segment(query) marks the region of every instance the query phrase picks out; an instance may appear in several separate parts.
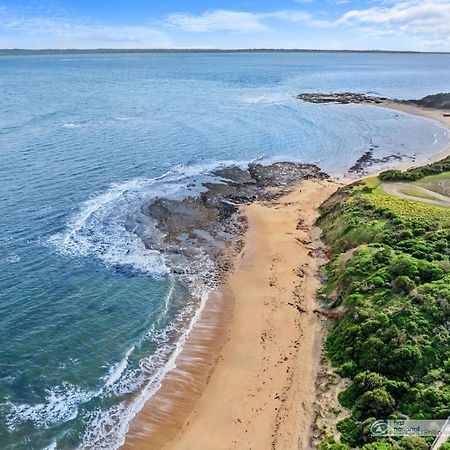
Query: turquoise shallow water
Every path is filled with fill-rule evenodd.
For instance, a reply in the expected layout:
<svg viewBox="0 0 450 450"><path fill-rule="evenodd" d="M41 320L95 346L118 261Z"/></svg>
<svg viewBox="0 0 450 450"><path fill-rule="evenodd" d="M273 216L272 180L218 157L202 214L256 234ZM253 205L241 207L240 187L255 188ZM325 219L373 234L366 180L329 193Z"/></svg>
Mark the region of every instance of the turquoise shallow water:
<svg viewBox="0 0 450 450"><path fill-rule="evenodd" d="M189 268L190 283L172 276L163 255L145 249L133 232L142 204L158 195L186 196L186 186L220 164L289 159L316 163L334 175L343 174L370 146L376 146L375 157L398 153L423 157L441 150L449 144L448 132L432 121L374 107L303 104L293 98L298 92L348 90L410 99L435 92L449 91L450 55L303 53L293 54L245 54L181 54L111 55L0 58L0 340L0 447L6 449L31 449L116 448L120 443L129 420L158 385L199 302L187 290L196 286L197 297L209 289L195 273L212 269L207 266Z"/></svg>

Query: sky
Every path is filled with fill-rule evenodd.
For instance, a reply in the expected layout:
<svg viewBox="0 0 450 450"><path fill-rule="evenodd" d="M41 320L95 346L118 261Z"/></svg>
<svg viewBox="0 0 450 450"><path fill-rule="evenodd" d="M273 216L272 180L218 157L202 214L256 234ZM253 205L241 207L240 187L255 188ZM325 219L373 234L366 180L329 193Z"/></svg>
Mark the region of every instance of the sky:
<svg viewBox="0 0 450 450"><path fill-rule="evenodd" d="M194 0L13 0L0 0L0 48L81 48L216 48L227 49L260 48L345 49L364 50L450 51L450 0Z"/></svg>

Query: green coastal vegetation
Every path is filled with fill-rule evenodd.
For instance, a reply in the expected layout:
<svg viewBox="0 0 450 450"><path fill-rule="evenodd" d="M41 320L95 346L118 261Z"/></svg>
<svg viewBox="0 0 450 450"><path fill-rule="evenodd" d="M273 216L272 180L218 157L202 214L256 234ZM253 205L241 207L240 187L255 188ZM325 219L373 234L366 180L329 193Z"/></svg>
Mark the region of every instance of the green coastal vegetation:
<svg viewBox="0 0 450 450"><path fill-rule="evenodd" d="M434 177L441 181L450 176L450 157L437 163L403 172L392 170L341 189L322 205L322 214L318 222L323 231L323 238L331 251L331 260L324 267L325 282L321 295L334 316L325 344L326 355L339 375L349 380L347 387L338 394L338 399L348 416L337 424L338 437L328 436L319 445L319 450L347 450L355 448L366 450L429 449L434 438L411 437L395 438L371 435L371 425L378 419L448 419L450 411L450 209L395 197L383 194L380 185L383 181L421 182L428 187L432 185L441 186ZM440 448L450 448L448 443Z"/></svg>
<svg viewBox="0 0 450 450"><path fill-rule="evenodd" d="M381 173L378 178L382 181L404 181L404 182L421 180L426 177L439 175L441 177L448 177L450 169L450 156L442 160L425 166L414 168L404 171L393 169Z"/></svg>

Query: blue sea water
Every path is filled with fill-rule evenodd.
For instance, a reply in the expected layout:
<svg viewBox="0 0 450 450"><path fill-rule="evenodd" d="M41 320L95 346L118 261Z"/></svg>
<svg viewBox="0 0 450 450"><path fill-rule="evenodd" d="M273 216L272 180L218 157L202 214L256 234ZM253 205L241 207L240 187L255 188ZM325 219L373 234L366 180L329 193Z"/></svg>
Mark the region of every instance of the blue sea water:
<svg viewBox="0 0 450 450"><path fill-rule="evenodd" d="M375 107L304 104L293 97L300 92L351 90L401 98L416 98L432 93L450 90L450 55L323 53L184 53L170 54L0 57L0 449L112 449L120 446L129 421L158 386L161 378L171 365L202 296L204 300L209 288L191 267L189 284L174 277L163 255L147 249L133 232L143 204L156 196L186 196L188 185L218 166L251 161L293 160L316 163L333 175L342 175L369 147L375 147L375 158L397 153L423 159L449 146L450 133L433 121Z"/></svg>

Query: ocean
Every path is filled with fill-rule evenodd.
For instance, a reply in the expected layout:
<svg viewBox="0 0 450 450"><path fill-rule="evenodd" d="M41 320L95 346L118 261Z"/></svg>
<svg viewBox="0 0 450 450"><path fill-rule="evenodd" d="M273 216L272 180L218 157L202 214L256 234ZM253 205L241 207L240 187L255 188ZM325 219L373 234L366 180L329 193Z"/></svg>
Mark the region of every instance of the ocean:
<svg viewBox="0 0 450 450"><path fill-rule="evenodd" d="M190 194L189 186L208 178L214 169L233 164L243 166L255 160L265 163L286 160L315 163L332 175L342 176L364 152L374 147L374 158L395 154L408 155L421 161L450 145L450 135L441 125L430 120L372 106L350 105L310 105L294 99L301 92L353 91L406 99L449 90L450 55L424 54L342 53L155 53L143 54L36 56L0 56L0 448L5 449L114 449L121 445L130 420L157 389L162 378L170 368L213 285L207 282L215 267L207 261L187 269L183 277L175 274L162 253L146 248L135 231L138 226L150 229L155 225L142 217L142 207L157 197L179 198Z"/></svg>

